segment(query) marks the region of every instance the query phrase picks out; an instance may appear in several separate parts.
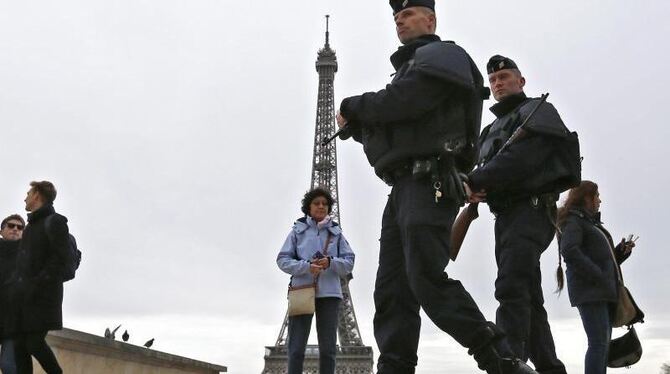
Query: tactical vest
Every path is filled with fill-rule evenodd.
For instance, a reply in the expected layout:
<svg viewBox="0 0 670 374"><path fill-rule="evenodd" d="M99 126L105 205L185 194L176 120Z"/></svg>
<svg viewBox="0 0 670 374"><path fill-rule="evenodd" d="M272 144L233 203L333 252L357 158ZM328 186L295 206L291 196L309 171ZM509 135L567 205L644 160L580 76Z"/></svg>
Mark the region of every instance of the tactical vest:
<svg viewBox="0 0 670 374"><path fill-rule="evenodd" d="M486 127L482 133L481 137L483 140L480 145L479 156L477 164L482 167L487 163L499 152L502 147L509 139L516 130L522 123L522 119L520 119L519 107L530 100L525 100L523 103L509 113L502 117L495 120L490 126Z"/></svg>
<svg viewBox="0 0 670 374"><path fill-rule="evenodd" d="M532 195L548 193L560 193L578 185L581 180L581 159L577 132L570 132L564 124L555 108L549 103L544 103L524 128L531 133L531 136L544 136L547 141L547 146L552 148L552 153L545 163L515 186L511 187L511 191L496 191L491 194L495 197L509 192L513 195ZM484 129L480 138L480 148L478 164L481 168L491 161L516 130L524 121L535 106L538 99L529 99L525 100L512 111L497 119L489 126Z"/></svg>
<svg viewBox="0 0 670 374"><path fill-rule="evenodd" d="M365 126L361 129L362 141L367 158L378 176L382 176L402 163L411 160L441 155L448 153L454 156L457 167L464 172L470 171L476 164L478 137L480 131L483 100L488 97L488 90L483 87L483 79L476 66L466 51L452 42L435 41L418 48L412 58L406 62L397 70L392 83L404 77L414 70L443 82L454 90L455 94L449 96L436 108L416 120L408 122Z"/></svg>

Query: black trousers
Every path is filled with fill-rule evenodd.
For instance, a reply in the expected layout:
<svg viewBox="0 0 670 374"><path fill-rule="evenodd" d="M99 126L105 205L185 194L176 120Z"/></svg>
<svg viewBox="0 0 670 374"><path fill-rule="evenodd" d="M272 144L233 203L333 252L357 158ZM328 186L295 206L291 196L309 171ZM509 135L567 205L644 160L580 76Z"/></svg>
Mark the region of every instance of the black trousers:
<svg viewBox="0 0 670 374"><path fill-rule="evenodd" d="M45 340L47 332L40 332L22 333L18 335L15 340L16 344L15 349L17 370L19 374L31 374L33 370L32 360L31 356L37 360L47 374L62 374L63 372L53 352L47 344Z"/></svg>
<svg viewBox="0 0 670 374"><path fill-rule="evenodd" d="M413 373L417 362L417 350L421 323L419 311L421 307L433 322L462 345L469 348L483 344L477 338L491 323L487 322L472 298L459 281L450 279L444 271L449 261L448 255L451 229L458 208L452 200L444 198L435 203L435 192L428 180L414 181L410 175L396 181L383 213L379 263L374 294L375 306L374 331L380 354L378 365L378 374Z"/></svg>
<svg viewBox="0 0 670 374"><path fill-rule="evenodd" d="M500 304L496 314L496 324L506 332L507 340L516 356L525 360L530 360L540 374L562 374L566 372L563 364L556 356L555 347L546 312L541 284L540 255L547 249L553 238L555 230L549 218L546 207L532 205L529 199L515 204L497 213L495 225L495 253L498 272L495 284L495 295Z"/></svg>

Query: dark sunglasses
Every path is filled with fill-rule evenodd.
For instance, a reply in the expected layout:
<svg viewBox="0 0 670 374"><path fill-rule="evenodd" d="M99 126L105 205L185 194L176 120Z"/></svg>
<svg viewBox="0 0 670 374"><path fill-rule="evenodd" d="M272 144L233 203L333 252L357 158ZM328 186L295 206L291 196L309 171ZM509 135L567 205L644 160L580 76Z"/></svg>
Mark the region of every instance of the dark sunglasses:
<svg viewBox="0 0 670 374"><path fill-rule="evenodd" d="M6 225L9 229L13 229L16 228L21 231L24 229L24 226L20 224L8 223Z"/></svg>

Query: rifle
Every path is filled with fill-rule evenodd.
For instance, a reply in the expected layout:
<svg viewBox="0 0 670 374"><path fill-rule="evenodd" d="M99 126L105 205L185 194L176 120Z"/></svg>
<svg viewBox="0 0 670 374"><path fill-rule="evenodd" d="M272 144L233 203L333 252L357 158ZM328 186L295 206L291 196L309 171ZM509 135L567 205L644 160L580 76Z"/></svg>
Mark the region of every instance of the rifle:
<svg viewBox="0 0 670 374"><path fill-rule="evenodd" d="M329 143L339 136L342 140L344 140L348 139L351 135L350 128L349 124L345 124L345 125L332 135L332 136L323 138L320 145L323 147L327 146Z"/></svg>
<svg viewBox="0 0 670 374"><path fill-rule="evenodd" d="M472 221L478 218L478 203L470 203L467 207L460 212L453 224L450 241L450 260L455 261L463 243ZM514 132L498 151L496 157L514 142L526 135L525 127L529 121L537 111L543 103L545 103L549 93L546 93L541 96L540 100L524 121Z"/></svg>
<svg viewBox="0 0 670 374"><path fill-rule="evenodd" d="M452 227L450 242L451 242L450 249L450 259L455 262L470 225L479 216L478 209L478 203L469 203L461 212L457 217Z"/></svg>

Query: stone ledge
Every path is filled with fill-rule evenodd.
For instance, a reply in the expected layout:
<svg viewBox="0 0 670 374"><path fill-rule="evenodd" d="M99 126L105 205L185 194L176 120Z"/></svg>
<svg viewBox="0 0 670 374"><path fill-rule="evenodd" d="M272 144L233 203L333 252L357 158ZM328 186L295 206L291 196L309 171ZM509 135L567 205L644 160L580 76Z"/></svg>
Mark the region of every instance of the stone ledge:
<svg viewBox="0 0 670 374"><path fill-rule="evenodd" d="M70 329L65 328L62 330L50 332L47 337L48 344L53 348L82 353L84 354L135 362L141 364L176 369L205 371L215 373L228 372L226 367L170 354L134 345L119 341L107 339L99 336Z"/></svg>

